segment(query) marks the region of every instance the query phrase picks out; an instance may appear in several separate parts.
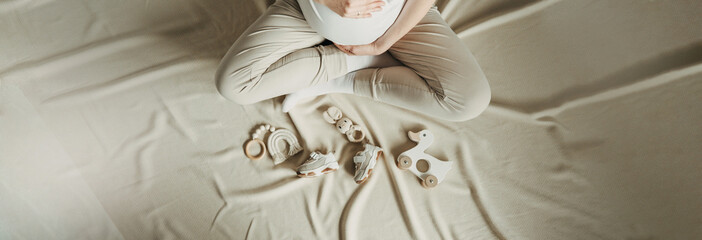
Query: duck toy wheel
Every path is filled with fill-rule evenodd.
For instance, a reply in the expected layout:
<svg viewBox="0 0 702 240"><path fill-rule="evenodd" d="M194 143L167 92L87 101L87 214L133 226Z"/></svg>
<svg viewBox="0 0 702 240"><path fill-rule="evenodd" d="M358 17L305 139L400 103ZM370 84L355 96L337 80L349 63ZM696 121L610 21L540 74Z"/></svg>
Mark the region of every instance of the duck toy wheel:
<svg viewBox="0 0 702 240"><path fill-rule="evenodd" d="M427 175L423 178L422 182L422 186L426 188L432 188L438 185L438 178L433 175Z"/></svg>
<svg viewBox="0 0 702 240"><path fill-rule="evenodd" d="M398 168L402 169L400 170L405 170L409 169L412 165L412 160L411 158L407 156L402 155L400 156L399 157L397 163Z"/></svg>

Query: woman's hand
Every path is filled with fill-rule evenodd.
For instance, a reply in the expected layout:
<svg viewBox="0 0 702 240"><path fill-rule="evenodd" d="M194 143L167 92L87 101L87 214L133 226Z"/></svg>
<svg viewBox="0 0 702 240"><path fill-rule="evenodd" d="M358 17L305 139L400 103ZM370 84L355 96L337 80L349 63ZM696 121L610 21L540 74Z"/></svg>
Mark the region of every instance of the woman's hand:
<svg viewBox="0 0 702 240"><path fill-rule="evenodd" d="M371 13L380 11L385 4L385 2L381 0L314 0L326 6L333 11L342 17L349 18L368 18L372 16Z"/></svg>

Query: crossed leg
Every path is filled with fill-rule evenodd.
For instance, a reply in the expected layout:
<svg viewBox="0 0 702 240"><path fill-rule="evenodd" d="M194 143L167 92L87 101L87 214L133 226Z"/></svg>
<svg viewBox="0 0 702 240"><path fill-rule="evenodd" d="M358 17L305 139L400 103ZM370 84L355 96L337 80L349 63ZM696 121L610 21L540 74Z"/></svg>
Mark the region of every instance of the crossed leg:
<svg viewBox="0 0 702 240"><path fill-rule="evenodd" d="M296 0L278 0L238 38L221 61L216 74L216 81L217 87L222 96L239 104L249 104L294 92L346 74L345 54L334 46L314 46L323 42L324 38L317 34L307 23Z"/></svg>
<svg viewBox="0 0 702 240"><path fill-rule="evenodd" d="M490 101L491 95L489 85L486 78L469 49L457 36L443 19L437 9L433 7L421 21L407 34L388 50L394 57L405 65L385 68L375 68L359 70L355 73L354 86L354 94L369 97L375 100L440 118L455 121L464 121L476 117L486 109Z"/></svg>

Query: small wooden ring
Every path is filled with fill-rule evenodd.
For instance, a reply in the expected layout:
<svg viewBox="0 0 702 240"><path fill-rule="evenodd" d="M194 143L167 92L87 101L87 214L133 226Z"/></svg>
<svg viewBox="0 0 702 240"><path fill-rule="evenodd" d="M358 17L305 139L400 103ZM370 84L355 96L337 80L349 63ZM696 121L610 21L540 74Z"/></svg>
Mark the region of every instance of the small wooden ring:
<svg viewBox="0 0 702 240"><path fill-rule="evenodd" d="M347 137L350 142L355 142L353 143L360 142L365 138L365 134L360 128L356 128L358 129L354 129L350 134L347 134ZM356 138L355 137L355 136L357 132L360 132L360 137Z"/></svg>
<svg viewBox="0 0 702 240"><path fill-rule="evenodd" d="M266 147L263 141L257 138L253 138L255 139L252 139L247 142L244 150L245 154L249 159L254 160L258 160L262 158L265 155L266 151ZM249 149L253 143L258 143L261 149L261 150L259 154L255 156L252 156L249 151Z"/></svg>

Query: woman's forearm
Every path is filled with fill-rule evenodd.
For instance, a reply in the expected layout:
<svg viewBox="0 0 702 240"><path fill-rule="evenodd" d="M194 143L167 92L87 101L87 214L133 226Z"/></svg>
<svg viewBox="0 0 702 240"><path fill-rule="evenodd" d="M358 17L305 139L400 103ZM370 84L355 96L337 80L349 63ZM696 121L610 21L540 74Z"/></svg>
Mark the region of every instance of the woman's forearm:
<svg viewBox="0 0 702 240"><path fill-rule="evenodd" d="M419 23L419 22L427 13L434 4L436 0L407 0L403 8L398 17L391 27L386 31L384 35L379 38L375 43L387 48L388 48L400 39Z"/></svg>

